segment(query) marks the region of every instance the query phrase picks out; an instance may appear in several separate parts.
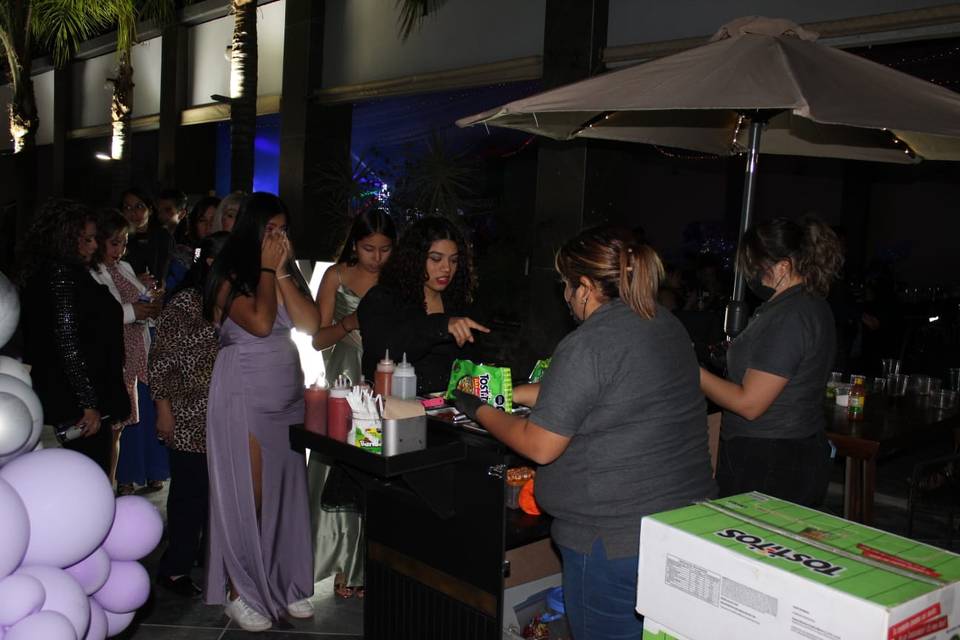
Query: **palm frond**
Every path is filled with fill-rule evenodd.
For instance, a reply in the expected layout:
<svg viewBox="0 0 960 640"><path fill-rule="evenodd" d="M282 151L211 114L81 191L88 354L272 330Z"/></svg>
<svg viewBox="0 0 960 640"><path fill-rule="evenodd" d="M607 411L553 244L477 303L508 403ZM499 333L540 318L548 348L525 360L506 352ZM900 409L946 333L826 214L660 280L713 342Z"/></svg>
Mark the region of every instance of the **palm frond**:
<svg viewBox="0 0 960 640"><path fill-rule="evenodd" d="M83 41L93 37L113 23L114 1L96 0L33 0L31 29L37 41L49 49L56 65L61 66L67 63L78 47Z"/></svg>
<svg viewBox="0 0 960 640"><path fill-rule="evenodd" d="M399 11L398 21L399 27L399 34L402 41L406 41L415 28L419 28L427 16L435 12L447 2L447 0L396 0L396 6Z"/></svg>

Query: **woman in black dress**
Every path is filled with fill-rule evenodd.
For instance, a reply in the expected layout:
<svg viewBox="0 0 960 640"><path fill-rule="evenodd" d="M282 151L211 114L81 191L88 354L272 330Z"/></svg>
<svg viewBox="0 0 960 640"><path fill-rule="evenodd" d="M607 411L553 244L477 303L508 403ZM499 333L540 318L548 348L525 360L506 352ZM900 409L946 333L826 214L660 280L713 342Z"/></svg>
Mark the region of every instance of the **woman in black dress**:
<svg viewBox="0 0 960 640"><path fill-rule="evenodd" d="M21 283L23 287L21 324L23 328L25 362L30 365L33 385L43 405L45 422L54 425L76 425L82 428L82 435L64 445L91 457L109 474L111 446L110 429L101 425L127 417L130 412L130 403L123 380L124 345L123 338L123 309L105 286L97 283L88 270L88 265L97 248L95 214L83 204L68 200L51 200L42 207L35 222L19 247Z"/></svg>
<svg viewBox="0 0 960 640"><path fill-rule="evenodd" d="M488 333L489 329L469 318L474 282L469 246L458 228L446 218L428 217L416 222L405 232L394 255L381 272L379 283L368 291L357 310L363 343L362 370L367 380L372 380L377 363L389 349L392 358L400 358L404 353L416 369L418 393L446 390L453 359L470 357L469 348L475 341L474 332Z"/></svg>

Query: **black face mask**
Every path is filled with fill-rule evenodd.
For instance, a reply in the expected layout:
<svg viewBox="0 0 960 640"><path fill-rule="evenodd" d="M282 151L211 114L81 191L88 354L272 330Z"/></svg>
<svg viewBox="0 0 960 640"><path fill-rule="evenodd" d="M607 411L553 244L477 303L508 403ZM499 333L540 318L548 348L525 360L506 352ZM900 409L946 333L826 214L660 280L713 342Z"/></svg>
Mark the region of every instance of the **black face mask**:
<svg viewBox="0 0 960 640"><path fill-rule="evenodd" d="M761 275L757 275L747 280L746 285L752 293L764 302L770 300L776 291L775 289L763 284Z"/></svg>

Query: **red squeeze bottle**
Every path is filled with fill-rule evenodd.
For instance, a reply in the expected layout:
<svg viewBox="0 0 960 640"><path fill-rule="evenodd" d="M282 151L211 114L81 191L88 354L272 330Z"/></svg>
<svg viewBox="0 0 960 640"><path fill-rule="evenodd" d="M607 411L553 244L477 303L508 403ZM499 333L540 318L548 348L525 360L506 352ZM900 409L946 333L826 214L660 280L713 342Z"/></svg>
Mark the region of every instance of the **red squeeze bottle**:
<svg viewBox="0 0 960 640"><path fill-rule="evenodd" d="M322 435L327 435L327 405L329 392L327 388L314 384L306 389L304 393L305 409L304 426L308 431Z"/></svg>
<svg viewBox="0 0 960 640"><path fill-rule="evenodd" d="M330 390L327 405L327 436L342 442L347 442L351 426L352 413L347 399L350 389L344 384L338 384Z"/></svg>
<svg viewBox="0 0 960 640"><path fill-rule="evenodd" d="M389 356L389 350L386 351L384 358L378 362L375 372L374 385L374 393L385 398L392 395L392 380L395 368L395 363Z"/></svg>

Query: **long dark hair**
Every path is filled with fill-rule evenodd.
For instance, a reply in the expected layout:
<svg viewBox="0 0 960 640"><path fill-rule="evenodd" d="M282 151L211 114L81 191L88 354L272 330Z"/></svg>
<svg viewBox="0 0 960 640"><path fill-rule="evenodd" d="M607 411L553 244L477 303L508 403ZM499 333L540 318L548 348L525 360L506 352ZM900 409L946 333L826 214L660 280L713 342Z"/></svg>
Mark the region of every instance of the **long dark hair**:
<svg viewBox="0 0 960 640"><path fill-rule="evenodd" d="M289 221L288 209L277 196L264 192L256 192L246 197L240 209L236 224L229 237L213 264L206 280L204 302L204 315L208 321L213 321L218 292L225 281L230 283L229 293L223 309L223 318L227 316L232 301L239 295L254 296L260 277L260 253L266 225L270 219L279 214L285 215ZM294 280L299 289L309 296L309 289L291 255L285 266L285 270Z"/></svg>
<svg viewBox="0 0 960 640"><path fill-rule="evenodd" d="M220 198L213 196L205 196L196 202L186 218L186 227L182 224L178 226L178 231L176 240L181 243L196 247L200 245L200 240L197 236L197 226L200 219L208 208L217 208L221 202Z"/></svg>
<svg viewBox="0 0 960 640"><path fill-rule="evenodd" d="M462 310L472 302L475 284L471 250L457 226L445 218L433 216L420 219L406 230L399 245L381 272L379 283L392 290L402 302L425 307L423 286L427 279L426 263L431 245L436 241L448 239L457 245L459 256L458 268L443 296L444 303L453 309Z"/></svg>
<svg viewBox="0 0 960 640"><path fill-rule="evenodd" d="M388 212L378 208L364 211L356 215L354 222L337 259L338 264L356 265L358 261L356 245L360 240L374 234L382 234L396 244L397 238L396 226Z"/></svg>
<svg viewBox="0 0 960 640"><path fill-rule="evenodd" d="M142 188L137 186L131 186L123 191L120 195L117 208L122 214L124 210L124 200L127 195L133 195L142 201L146 206L149 212L147 221L146 230L153 229L161 226L157 214L157 210L154 200L148 192ZM139 231L130 228L130 234L136 233Z"/></svg>
<svg viewBox="0 0 960 640"><path fill-rule="evenodd" d="M571 287L577 287L581 277L585 277L597 284L602 295L607 299L620 298L637 314L646 319L655 317L659 285L664 276L664 268L656 251L639 241L634 233L626 229L613 226L604 226L586 230L566 243L557 254L555 260L556 269Z"/></svg>
<svg viewBox="0 0 960 640"><path fill-rule="evenodd" d="M803 279L803 287L806 292L826 298L832 283L838 276L842 268L844 260L842 243L835 232L825 223L813 216L806 216L798 221L781 217L754 225L745 232L738 257L739 263L747 278L757 277L776 263L785 260L790 260L793 270Z"/></svg>
<svg viewBox="0 0 960 640"><path fill-rule="evenodd" d="M74 200L56 198L47 200L40 208L34 221L19 245L17 251L20 284L25 284L36 272L52 263L63 263L83 265L77 250L79 237L89 222L97 223L97 217L93 210L84 204Z"/></svg>
<svg viewBox="0 0 960 640"><path fill-rule="evenodd" d="M120 230L129 231L130 225L128 220L118 211L114 209L106 209L99 212L97 223L97 249L93 256L90 266L95 267L103 263L105 255L106 247L107 242Z"/></svg>

